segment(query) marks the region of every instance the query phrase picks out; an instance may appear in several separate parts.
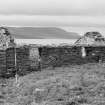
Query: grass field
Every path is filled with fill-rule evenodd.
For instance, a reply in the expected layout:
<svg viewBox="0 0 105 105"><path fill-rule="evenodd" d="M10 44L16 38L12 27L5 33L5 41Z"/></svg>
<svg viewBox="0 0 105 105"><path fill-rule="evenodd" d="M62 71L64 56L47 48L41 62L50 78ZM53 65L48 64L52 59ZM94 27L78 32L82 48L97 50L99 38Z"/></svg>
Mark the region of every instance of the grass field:
<svg viewBox="0 0 105 105"><path fill-rule="evenodd" d="M78 65L66 67L62 67L56 68L53 70L50 68L48 68L48 69L36 72L34 72L25 76L21 77L18 78L18 82L16 83L15 79L13 78L8 79L4 81L5 80L1 80L1 83L5 82L7 84L4 86L0 85L0 105L105 105L105 66L101 64L86 64L84 65Z"/></svg>

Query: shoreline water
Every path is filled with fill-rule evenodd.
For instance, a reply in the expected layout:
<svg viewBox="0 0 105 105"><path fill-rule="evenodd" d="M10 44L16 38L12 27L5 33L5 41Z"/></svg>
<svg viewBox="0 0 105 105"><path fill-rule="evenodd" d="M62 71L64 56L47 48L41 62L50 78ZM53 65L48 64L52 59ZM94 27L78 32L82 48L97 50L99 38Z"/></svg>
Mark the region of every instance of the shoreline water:
<svg viewBox="0 0 105 105"><path fill-rule="evenodd" d="M29 44L37 44L46 45L50 45L54 44L55 45L66 44L70 44L70 45L74 44L74 42L78 39L15 39L15 42L20 45L20 44L24 44L28 45Z"/></svg>

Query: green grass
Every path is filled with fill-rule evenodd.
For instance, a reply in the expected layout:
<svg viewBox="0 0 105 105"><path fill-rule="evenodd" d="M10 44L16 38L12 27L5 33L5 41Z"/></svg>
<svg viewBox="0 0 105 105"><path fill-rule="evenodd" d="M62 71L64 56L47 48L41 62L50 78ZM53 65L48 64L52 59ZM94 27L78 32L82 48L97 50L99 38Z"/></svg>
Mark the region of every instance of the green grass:
<svg viewBox="0 0 105 105"><path fill-rule="evenodd" d="M105 103L105 68L103 65L99 64L84 64L86 65L81 65L66 67L55 68L55 70L49 69L43 70L38 72L34 72L25 76L19 77L18 82L18 84L16 84L14 77L7 80L6 79L7 86L3 87L0 87L0 92L1 90L0 96L4 96L2 97L0 97L4 102L4 103L1 101L0 105L86 105L84 104L95 105L104 105Z"/></svg>

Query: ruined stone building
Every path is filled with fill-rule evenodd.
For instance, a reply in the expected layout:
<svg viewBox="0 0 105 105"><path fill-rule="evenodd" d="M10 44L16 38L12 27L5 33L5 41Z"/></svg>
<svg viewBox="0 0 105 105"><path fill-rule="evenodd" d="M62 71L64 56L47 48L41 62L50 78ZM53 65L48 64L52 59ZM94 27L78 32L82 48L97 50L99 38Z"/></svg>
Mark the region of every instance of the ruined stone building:
<svg viewBox="0 0 105 105"><path fill-rule="evenodd" d="M14 39L9 32L9 30L5 28L1 27L0 30L0 75L3 76L5 75L3 74L10 74L12 73L14 75L16 71L21 75L23 75L32 71L36 71L40 69L45 69L48 67L57 67L73 65L89 63L97 63L100 61L104 62L105 60L105 39L100 33L96 32L88 32L83 36L77 40L74 44L74 45L53 46L42 45L40 46L33 44L34 43L27 45L17 45L14 41Z"/></svg>
<svg viewBox="0 0 105 105"><path fill-rule="evenodd" d="M105 38L98 32L87 32L87 33L76 41L74 45L77 46L81 46L81 51L84 58L89 58L90 56L90 58L95 60L96 62L100 61L100 60L104 62L105 60Z"/></svg>

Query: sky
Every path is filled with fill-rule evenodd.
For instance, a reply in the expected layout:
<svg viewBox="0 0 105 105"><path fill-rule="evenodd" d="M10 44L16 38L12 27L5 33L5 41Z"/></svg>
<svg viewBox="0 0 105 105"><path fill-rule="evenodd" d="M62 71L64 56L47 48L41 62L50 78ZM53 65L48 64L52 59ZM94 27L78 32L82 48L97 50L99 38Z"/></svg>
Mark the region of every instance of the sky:
<svg viewBox="0 0 105 105"><path fill-rule="evenodd" d="M14 15L12 14L19 15L62 15L60 16L65 15L67 16L72 15L99 15L103 16L105 13L105 0L1 0L0 3L0 14L9 15Z"/></svg>
<svg viewBox="0 0 105 105"><path fill-rule="evenodd" d="M65 27L93 27L104 28L105 26L105 0L0 0L0 25L17 26L48 26Z"/></svg>

